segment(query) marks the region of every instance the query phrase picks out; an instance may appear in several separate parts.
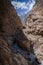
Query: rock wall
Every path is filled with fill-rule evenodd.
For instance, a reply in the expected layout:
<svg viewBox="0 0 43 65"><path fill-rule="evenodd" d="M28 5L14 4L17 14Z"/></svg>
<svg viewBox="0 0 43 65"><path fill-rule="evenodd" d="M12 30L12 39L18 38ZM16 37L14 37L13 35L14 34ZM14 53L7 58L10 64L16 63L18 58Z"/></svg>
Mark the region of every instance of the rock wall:
<svg viewBox="0 0 43 65"><path fill-rule="evenodd" d="M37 57L36 58L37 54L35 50L37 50L37 49L35 49L35 45L37 47L37 45L39 42L43 43L43 40L42 39L43 39L43 35L38 33L38 35L34 32L34 34L32 33L32 31L30 31L30 33L29 34L27 34L27 31L26 31L26 34L24 34L25 33L25 30L28 30L29 33L29 30L31 30L28 23L28 26L26 26L26 29L25 30L22 30L23 27L22 26L21 20L19 18L14 8L13 8L13 6L11 5L10 0L0 0L0 65L38 65L39 63L37 59ZM28 18L30 18L30 20L32 19L33 20L32 18L30 18L30 16L27 18L27 22L28 22ZM37 37L39 41L37 43L36 45ZM31 15L31 17L33 17L34 16L36 18L34 15L33 16ZM34 28L34 25L32 29ZM43 32L42 29L41 30ZM34 50L33 47L34 47ZM26 24L27 25L27 23ZM41 23L40 24L41 25ZM33 45L34 44L34 46ZM43 57L41 59L43 58ZM30 22L30 21L29 22ZM35 23L36 24L36 23ZM39 24L38 25L39 25ZM36 31L36 30L35 30ZM39 31L40 32L40 31ZM24 33L23 32L24 32ZM41 36L41 37L40 36ZM40 37L40 38L39 37ZM40 40L39 39L40 39ZM41 48L42 48L42 47ZM38 48L39 49L39 48ZM37 51L38 52L38 51ZM39 56L38 56L39 57Z"/></svg>
<svg viewBox="0 0 43 65"><path fill-rule="evenodd" d="M13 29L17 27L21 28L22 26L21 20L19 18L15 10L11 4L10 4L9 0L8 1L4 0L1 0L0 3L0 21L1 19L0 27L3 22L3 24L2 29L3 33L7 35L12 35L10 34L14 35L15 30ZM18 23L19 23L19 24L18 25Z"/></svg>
<svg viewBox="0 0 43 65"><path fill-rule="evenodd" d="M35 6L34 6L29 15L26 19L26 29L23 29L24 33L27 37L30 42L31 40L31 44L33 45L34 52L36 56L40 63L42 63L42 65L43 65L43 0L36 0ZM32 51L31 50L31 52L32 52Z"/></svg>
<svg viewBox="0 0 43 65"><path fill-rule="evenodd" d="M28 62L25 58L25 57L22 56L21 53L17 53L15 52L19 49L16 50L16 49L12 47L15 45L17 41L17 43L21 48L25 47L24 48L26 47L27 49L26 44L28 41L24 34L23 33L22 29L22 25L21 21L18 16L15 10L12 5L11 6L10 0L0 0L0 65L29 65ZM21 44L21 45L20 46L20 44ZM23 45L24 45L24 46L23 47ZM12 46L12 45L13 45L13 46Z"/></svg>

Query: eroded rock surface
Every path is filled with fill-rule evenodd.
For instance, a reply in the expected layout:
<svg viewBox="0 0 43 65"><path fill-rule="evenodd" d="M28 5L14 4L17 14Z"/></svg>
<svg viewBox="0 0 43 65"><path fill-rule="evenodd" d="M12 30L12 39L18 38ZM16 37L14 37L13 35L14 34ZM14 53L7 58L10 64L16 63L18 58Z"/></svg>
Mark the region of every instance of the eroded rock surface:
<svg viewBox="0 0 43 65"><path fill-rule="evenodd" d="M18 16L15 10L11 4L9 0L0 0L0 65L33 65L31 64L35 62L36 61L34 61L36 57L31 53L30 52L30 43L27 38L23 33L22 29L22 25L21 21ZM33 61L31 60L34 59ZM37 65L36 63L34 64Z"/></svg>
<svg viewBox="0 0 43 65"><path fill-rule="evenodd" d="M36 0L36 3L29 15L26 20L26 29L23 29L24 34L26 35L29 41L31 41L31 43L33 46L34 52L36 56L37 57L39 62L42 63L42 65L43 65L43 4L43 0Z"/></svg>
<svg viewBox="0 0 43 65"><path fill-rule="evenodd" d="M16 44L15 39L16 39L18 45L19 44L19 46L22 48L22 46L25 47L26 46L26 44L28 41L24 34L23 34L23 32L22 32L22 23L21 23L21 20L19 18L15 10L12 5L11 5L10 0L0 0L0 65L30 65L27 61L24 56L23 57L21 53L16 53L17 50L16 50L16 48L13 48L13 46L12 45L14 44L15 45ZM22 44L20 45L20 44ZM27 48L27 47L25 49ZM24 39L24 40L23 39ZM21 46L22 45L22 46ZM24 45L24 46L23 45Z"/></svg>
<svg viewBox="0 0 43 65"><path fill-rule="evenodd" d="M0 65L39 65L38 62L37 58L40 56L36 57L37 55L37 51L38 53L37 49L34 49L37 47L39 49L37 46L38 43L41 41L41 45L43 42L42 38L43 40L43 35L41 34L36 35L35 31L33 36L33 34L30 30L30 33L29 34L25 34L25 31L23 35L22 26L22 25L21 21L18 16L15 10L11 4L9 0L0 0ZM26 30L27 30L30 28L26 26ZM37 45L36 43L35 40L36 42L38 38L39 42L38 40ZM42 52L43 50L41 46ZM33 45L34 42L34 47ZM27 38L28 36L28 40ZM34 26L33 27L34 29Z"/></svg>

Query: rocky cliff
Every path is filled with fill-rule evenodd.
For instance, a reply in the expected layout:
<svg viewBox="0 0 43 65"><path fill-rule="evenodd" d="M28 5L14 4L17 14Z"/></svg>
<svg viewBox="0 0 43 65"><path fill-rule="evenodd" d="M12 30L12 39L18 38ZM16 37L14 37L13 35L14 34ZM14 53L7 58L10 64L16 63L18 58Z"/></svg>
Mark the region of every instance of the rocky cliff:
<svg viewBox="0 0 43 65"><path fill-rule="evenodd" d="M24 33L27 37L30 42L31 40L31 44L33 45L34 52L39 62L42 63L42 65L43 65L43 4L43 0L36 0L35 6L34 6L29 15L26 19L26 29L23 29ZM32 52L32 51L31 50L31 52Z"/></svg>
<svg viewBox="0 0 43 65"><path fill-rule="evenodd" d="M25 56L26 54L25 55L26 51L25 52L21 50L22 48L27 50L26 43L29 43L26 37L23 33L22 29L22 25L21 21L18 16L15 10L12 5L11 6L10 0L0 0L0 65L29 65L27 60L25 59L26 55L24 58L23 54L23 52ZM17 42L17 46L16 44ZM29 46L29 45L28 44L28 46ZM20 47L20 48L19 49L19 47ZM21 53L21 51L22 51L22 52Z"/></svg>
<svg viewBox="0 0 43 65"><path fill-rule="evenodd" d="M13 34L13 36L15 31L14 28L16 28L18 26L19 28L23 26L22 25L21 21L18 16L15 10L11 4L10 5L9 0L8 1L4 0L1 0L0 3L0 18L1 22L0 25L3 23L2 29L4 30L2 30L4 34L4 31L6 35L10 35ZM5 23L5 21L6 21L6 22ZM10 21L10 22L9 23L9 21ZM18 24L18 23L19 23L20 24ZM12 26L13 25L15 26ZM7 29L7 30L6 31L6 29ZM13 32L12 33L12 31L13 31Z"/></svg>
<svg viewBox="0 0 43 65"><path fill-rule="evenodd" d="M26 24L26 29L24 29L22 30L23 27L22 26L21 20L19 18L15 10L12 5L11 6L10 0L0 0L0 65L39 65L39 63L37 59L38 59L42 60L43 58L43 53L42 55L43 47L43 27L42 29L43 25L42 19L43 19L42 17L43 17L43 15L41 15L41 13L38 14L38 15L34 13L35 14L30 14L29 17L25 20L27 21ZM37 10L33 10L37 8L38 9L36 6L35 6L32 11L36 11ZM42 58L40 58L40 53L38 52L42 51L41 52L42 56L41 54ZM41 5L43 4L39 1L37 2ZM37 20L41 20L41 22L39 21ZM42 5L41 7L43 8ZM40 10L37 11L39 12ZM40 18L39 16L40 14ZM35 29L34 27L35 25ZM40 51L39 49L40 47Z"/></svg>

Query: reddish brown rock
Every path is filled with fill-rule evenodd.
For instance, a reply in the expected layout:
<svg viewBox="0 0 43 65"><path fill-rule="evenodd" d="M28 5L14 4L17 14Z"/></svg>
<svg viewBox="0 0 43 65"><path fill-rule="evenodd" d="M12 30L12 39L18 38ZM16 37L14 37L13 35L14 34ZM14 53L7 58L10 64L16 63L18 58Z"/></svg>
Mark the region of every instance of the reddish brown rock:
<svg viewBox="0 0 43 65"><path fill-rule="evenodd" d="M27 37L23 34L23 31L22 31L22 23L21 23L21 20L19 18L15 10L11 4L9 0L6 1L6 0L0 0L0 65L34 65L34 64L37 65L37 63L35 63L36 61L35 61L35 57L34 54L33 54L35 49L33 50L33 48L32 45L29 44L32 42L30 39L28 40ZM13 47L15 44L17 44L17 48L14 47L13 49ZM43 48L41 47L41 48ZM32 52L33 51L33 53ZM19 23L19 24L18 24ZM34 38L33 39L34 39ZM40 38L41 39L41 38ZM41 41L41 40L40 41ZM43 42L43 41L42 41ZM12 45L13 45L13 46ZM19 47L19 48L18 48ZM32 50L32 51L31 51ZM43 51L43 50L42 50Z"/></svg>
<svg viewBox="0 0 43 65"><path fill-rule="evenodd" d="M15 44L16 43L15 40L16 38L17 43L18 45L19 43L19 47L21 43L22 46L21 47L22 49L25 45L25 48L27 48L26 45L27 41L28 41L26 37L25 39L25 35L23 33L22 29L22 25L21 21L18 16L15 10L11 4L9 0L0 0L0 65L29 65L29 64L24 56L23 57L21 53L17 54L15 51L15 50L18 51L14 48L13 50L12 44L14 43ZM26 40L26 44L25 42ZM19 33L20 33L20 34L19 35ZM23 47L23 45L24 45L24 46Z"/></svg>
<svg viewBox="0 0 43 65"><path fill-rule="evenodd" d="M21 21L18 16L15 10L9 1L9 0L7 1L5 0L0 1L0 19L1 21L0 21L0 26L1 26L1 24L2 24L2 31L3 31L3 34L11 36L10 35L14 35L15 32L15 30L18 27L20 28L22 27L22 24ZM6 3L6 4L5 4ZM3 23L3 24L2 24ZM18 24L19 23L19 24Z"/></svg>

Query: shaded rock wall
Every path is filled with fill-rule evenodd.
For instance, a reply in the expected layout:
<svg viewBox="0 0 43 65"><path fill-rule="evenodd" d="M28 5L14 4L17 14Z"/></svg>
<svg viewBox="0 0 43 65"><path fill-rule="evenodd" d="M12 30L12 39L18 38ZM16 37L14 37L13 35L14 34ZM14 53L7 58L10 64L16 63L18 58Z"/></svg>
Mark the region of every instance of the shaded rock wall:
<svg viewBox="0 0 43 65"><path fill-rule="evenodd" d="M3 26L2 26L2 30L4 34L6 34L6 35L11 35L11 34L14 35L15 32L14 27L16 29L16 27L18 27L21 28L22 26L21 20L19 18L14 8L13 8L13 6L10 4L9 0L7 1L6 0L2 0L0 1L0 19L1 21L0 21L0 26L2 24ZM2 23L3 23L3 24ZM19 23L19 24L18 24Z"/></svg>
<svg viewBox="0 0 43 65"><path fill-rule="evenodd" d="M23 33L22 29L22 25L21 21L18 16L15 10L11 4L9 0L0 0L0 65L29 65L28 61L19 53L17 55L15 52L16 49L12 47L13 42L15 44L17 41L17 45L18 43L20 47L23 48L24 47L25 48L26 47L27 49L26 44L28 41L24 34ZM16 42L15 41L16 38ZM23 39L24 39L24 40L23 41ZM20 46L20 44L21 44L21 45ZM24 46L23 47L23 45L24 45Z"/></svg>

